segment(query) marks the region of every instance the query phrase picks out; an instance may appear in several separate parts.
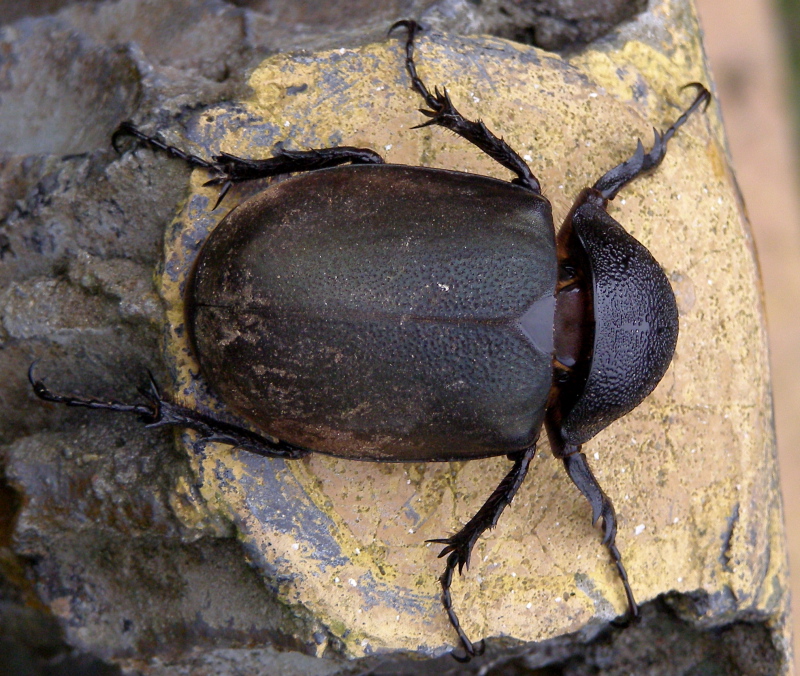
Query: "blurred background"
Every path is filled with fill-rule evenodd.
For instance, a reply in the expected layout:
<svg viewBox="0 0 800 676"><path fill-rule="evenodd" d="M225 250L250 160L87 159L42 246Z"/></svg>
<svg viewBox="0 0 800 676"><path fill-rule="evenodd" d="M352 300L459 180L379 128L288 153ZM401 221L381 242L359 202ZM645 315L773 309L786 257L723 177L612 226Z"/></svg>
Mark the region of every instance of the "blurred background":
<svg viewBox="0 0 800 676"><path fill-rule="evenodd" d="M800 123L800 0L696 0L705 36L705 46L717 88L737 179L746 204L760 261L769 333L776 426L792 579L792 595L794 599L795 661L800 653L800 481L798 450L800 446L800 331L797 308L800 303L800 208L797 154Z"/></svg>

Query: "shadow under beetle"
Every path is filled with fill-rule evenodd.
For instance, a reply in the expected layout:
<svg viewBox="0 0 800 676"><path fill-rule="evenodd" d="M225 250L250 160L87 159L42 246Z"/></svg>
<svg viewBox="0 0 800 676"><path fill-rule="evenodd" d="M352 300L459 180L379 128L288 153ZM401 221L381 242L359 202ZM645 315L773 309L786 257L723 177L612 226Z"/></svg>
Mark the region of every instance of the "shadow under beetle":
<svg viewBox="0 0 800 676"><path fill-rule="evenodd" d="M659 383L671 360L678 336L678 312L670 283L653 256L606 212L607 204L627 183L661 163L671 136L711 95L701 84L692 105L662 134L656 131L653 148L646 154L640 141L633 155L581 192L556 237L549 202L541 194L539 183L521 156L479 122L467 120L456 110L445 89L430 91L418 76L412 54L417 23L401 20L391 28L406 28L405 63L414 90L424 99L426 122L455 132L517 175L510 183L468 173L388 164L373 150L342 147L298 151L278 150L270 159L250 160L223 154L207 161L168 145L125 122L113 137L126 134L210 172L222 198L234 182L293 173L299 174L254 196L230 212L204 243L187 284L185 303L191 345L207 381L229 408L268 436L177 404L162 396L153 382L142 405L55 394L29 372L35 394L46 401L139 414L150 427L176 425L198 430L203 440L229 444L268 457L295 459L315 451L345 458L386 462L470 460L506 454L514 465L475 516L456 535L432 541L443 545L442 603L465 651L462 661L482 652L463 632L449 594L455 568L461 573L480 534L493 527L522 484L544 424L553 452L591 505L593 523L603 518L603 541L617 567L632 618L639 612L616 543L615 509L593 475L581 447L598 432L637 406Z"/></svg>

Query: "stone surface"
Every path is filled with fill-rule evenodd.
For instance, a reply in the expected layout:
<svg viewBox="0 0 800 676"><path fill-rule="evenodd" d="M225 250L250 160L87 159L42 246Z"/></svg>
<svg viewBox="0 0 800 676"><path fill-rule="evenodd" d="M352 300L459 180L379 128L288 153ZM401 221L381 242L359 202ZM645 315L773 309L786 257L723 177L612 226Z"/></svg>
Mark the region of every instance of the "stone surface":
<svg viewBox="0 0 800 676"><path fill-rule="evenodd" d="M764 498L775 490L764 343L754 265L712 113L693 120L676 135L662 168L622 192L611 212L645 243L664 266L678 293L682 331L674 363L661 385L641 407L586 445L599 480L618 505L619 543L637 596L644 602L668 591L704 591L715 598L711 615L726 616L740 607L772 613L782 597L775 585L783 555L771 556L780 528L779 508ZM203 496L233 518L255 564L281 581L279 595L310 606L354 654L401 647L436 654L452 644L452 632L438 604L436 548L423 542L455 530L471 516L507 470L505 459L443 465L381 465L346 462L319 456L295 463L271 462L208 447L196 457ZM609 52L587 52L579 58L602 85L557 58L503 41L431 35L418 42L419 68L430 84L447 82L451 97L468 117L480 117L530 160L561 218L575 194L633 151L637 135L648 140L650 123L663 128L679 114L680 92L670 90L673 82L702 79L701 72L679 69L643 43L628 42L629 62L620 67ZM252 74L252 99L204 111L187 125L187 137L207 154L221 151L256 157L279 141L297 149L338 144L382 148L387 161L438 166L503 177L507 172L464 142L438 130L410 130L419 120L416 95L407 89L400 44L388 42L362 48L270 59ZM624 612L622 588L588 521L589 508L545 450L534 463L530 478L494 532L477 543L470 575L454 588L454 603L469 635L542 640ZM224 204L213 213L214 191L197 187L168 235L164 291L175 339L184 335L180 290L198 241L229 209ZM183 343L177 343L181 398L194 396L196 367ZM620 101L611 94L634 91L634 99ZM447 74L455 69L461 76L451 84ZM637 71L636 61L656 73Z"/></svg>
<svg viewBox="0 0 800 676"><path fill-rule="evenodd" d="M28 608L33 630L21 655L38 664L73 650L72 664L105 668L99 658L151 673L235 673L239 669L439 673L454 666L449 656L409 666L407 655L373 657L352 665L308 659L407 647L435 652L454 640L439 605L436 580L441 563L423 541L455 529L476 510L508 465L501 459L465 465L382 466L314 458L291 466L248 459L223 448L175 452L171 433L142 431L136 422L44 405L32 398L23 374L33 359L53 387L130 400L148 365L163 384L178 376L180 346L173 345L166 369L157 356L165 318L175 319L175 289L160 278L165 310L152 283L162 233L186 195L188 170L144 148L117 157L104 140L116 123L136 111L137 121L190 149L264 155L280 139L291 148L347 142L377 148L390 160L507 175L476 150L440 130L412 131L420 101L407 88L398 41L384 39L387 6L377 4L326 29L327 15L287 37L285 23L256 9L216 1L71 4L56 16L3 28L4 80L0 109L58 129L53 135L7 133L20 155L4 154L0 179L3 214L0 232L0 371L3 375L0 428L5 486L1 494L2 599ZM754 263L727 162L714 106L675 136L663 168L621 195L611 212L651 249L670 275L679 297L682 332L674 365L650 400L586 447L592 464L621 517L619 543L640 602L677 591L646 606L641 629L609 630L605 622L624 607L621 590L582 500L544 447L519 497L476 551L471 572L454 586L455 604L471 635L499 636L472 671L494 664L501 674L555 665L572 674L583 664L611 671L658 658L653 644L680 646L687 669L731 664L729 673L779 673L786 650L784 566L762 327ZM561 219L576 191L629 154L637 138L673 120L684 100L679 84L706 79L691 7L663 1L598 45L564 60L500 40L463 38L432 32L420 40L420 70L430 83L446 84L465 114L479 116L530 159ZM184 224L208 228L244 190L236 189L213 215L198 172L186 208L167 230L171 268L187 262L170 243ZM415 4L435 26L468 27L478 11L469 2ZM21 84L37 69L55 95L48 109L20 106ZM337 48L324 54L274 57L253 73L247 69L273 50L299 45ZM101 106L90 78L95 71L122 84ZM86 100L58 93L70 78L91 93ZM508 638L538 641L586 626L575 634L523 647ZM154 16L169 38L155 39L147 26Z"/></svg>

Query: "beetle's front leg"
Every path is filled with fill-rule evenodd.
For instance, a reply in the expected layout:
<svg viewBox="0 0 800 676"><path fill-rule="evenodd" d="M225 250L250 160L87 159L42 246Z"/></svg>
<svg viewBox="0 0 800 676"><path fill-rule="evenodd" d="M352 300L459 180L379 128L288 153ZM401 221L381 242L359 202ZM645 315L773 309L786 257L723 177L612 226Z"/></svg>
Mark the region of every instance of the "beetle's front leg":
<svg viewBox="0 0 800 676"><path fill-rule="evenodd" d="M338 166L346 163L359 164L380 164L384 162L382 156L369 149L346 146L299 151L287 150L278 145L272 157L263 159L247 159L224 153L215 156L209 161L165 143L157 137L146 134L129 122L123 122L112 136L112 146L118 150L118 141L121 136L131 135L152 148L165 152L171 156L182 160L193 166L205 169L211 173L213 177L204 185L221 185L220 193L214 208L218 206L234 183L271 177L293 173L300 173Z"/></svg>
<svg viewBox="0 0 800 676"><path fill-rule="evenodd" d="M420 29L420 25L411 20L403 20L395 23L390 29L390 34L396 27L404 27L408 31L406 43L406 67L412 82L412 86L421 96L430 110L420 109L423 114L431 119L421 124L417 128L433 125L439 125L452 131L476 146L500 164L515 173L517 177L512 182L537 194L541 193L540 184L524 160L503 139L496 136L480 121L472 121L465 118L453 105L446 90L436 88L432 94L417 73L413 57L413 44L415 35Z"/></svg>
<svg viewBox="0 0 800 676"><path fill-rule="evenodd" d="M593 189L597 191L607 200L613 200L619 190L639 176L657 167L665 157L668 143L674 134L687 120L692 113L702 106L708 106L711 98L710 92L701 83L691 83L685 87L693 87L699 91L690 105L663 134L654 128L654 144L649 152L645 153L641 141L638 142L636 150L631 158L608 171L594 184Z"/></svg>
<svg viewBox="0 0 800 676"><path fill-rule="evenodd" d="M638 606L629 583L627 573L622 561L621 555L615 543L617 527L615 511L612 502L602 489L593 474L585 456L578 446L576 451L562 458L567 472L573 482L588 500L592 509L592 521L594 525L602 517L604 533L603 543L609 551L615 564L625 591L631 618L636 618L639 614Z"/></svg>
<svg viewBox="0 0 800 676"><path fill-rule="evenodd" d="M227 444L265 457L289 459L301 458L311 452L279 440L266 437L243 427L188 408L175 403L162 396L151 375L149 379L149 387L139 390L147 403L139 404L127 404L116 401L103 401L94 398L59 394L51 391L42 380L35 379L34 372L35 363L28 370L29 381L36 396L45 401L70 406L137 414L148 427L176 426L190 428L200 433L202 443L214 442Z"/></svg>
<svg viewBox="0 0 800 676"><path fill-rule="evenodd" d="M447 557L445 570L439 579L442 587L442 602L451 623L457 632L466 653L464 657L453 656L460 661L467 661L473 656L483 654L483 642L476 648L465 634L453 608L450 590L455 567L461 575L465 565L468 569L472 550L477 540L484 531L495 526L503 511L510 503L524 480L536 449L536 444L514 455L514 465L482 507L462 529L449 538L428 540L431 542L446 545L440 553L438 558Z"/></svg>
<svg viewBox="0 0 800 676"><path fill-rule="evenodd" d="M629 617L633 619L639 617L639 609L628 580L628 576L615 541L617 529L616 516L612 501L604 492L593 474L580 445L562 443L557 432L551 429L548 423L548 428L553 454L562 460L568 475L590 504L592 511L592 523L596 524L601 518L603 522L603 543L608 550L615 564L627 598Z"/></svg>

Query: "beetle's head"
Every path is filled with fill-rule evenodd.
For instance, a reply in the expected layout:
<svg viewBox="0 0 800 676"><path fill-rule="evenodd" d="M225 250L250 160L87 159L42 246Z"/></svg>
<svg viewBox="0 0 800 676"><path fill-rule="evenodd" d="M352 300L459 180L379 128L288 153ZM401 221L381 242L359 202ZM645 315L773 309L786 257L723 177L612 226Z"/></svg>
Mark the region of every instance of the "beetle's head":
<svg viewBox="0 0 800 676"><path fill-rule="evenodd" d="M615 420L631 411L654 389L665 373L673 356L678 334L678 312L674 295L666 275L648 250L620 226L597 201L590 197L579 201L558 236L559 256L559 285L556 298L555 339L556 373L550 419L560 431L561 442L572 445L583 444Z"/></svg>

